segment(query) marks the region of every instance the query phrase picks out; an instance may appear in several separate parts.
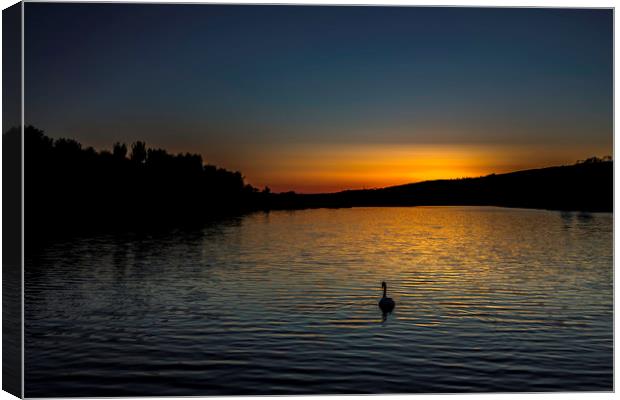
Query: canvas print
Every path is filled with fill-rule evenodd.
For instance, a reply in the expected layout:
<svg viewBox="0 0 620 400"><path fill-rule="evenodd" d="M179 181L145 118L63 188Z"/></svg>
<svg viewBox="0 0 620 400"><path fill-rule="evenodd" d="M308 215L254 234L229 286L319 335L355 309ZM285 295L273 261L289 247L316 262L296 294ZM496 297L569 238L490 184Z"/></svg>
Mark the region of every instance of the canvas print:
<svg viewBox="0 0 620 400"><path fill-rule="evenodd" d="M76 3L24 3L24 119L5 124L3 141L24 140L24 396L31 397L167 396L531 392L610 392L613 386L613 9Z"/></svg>

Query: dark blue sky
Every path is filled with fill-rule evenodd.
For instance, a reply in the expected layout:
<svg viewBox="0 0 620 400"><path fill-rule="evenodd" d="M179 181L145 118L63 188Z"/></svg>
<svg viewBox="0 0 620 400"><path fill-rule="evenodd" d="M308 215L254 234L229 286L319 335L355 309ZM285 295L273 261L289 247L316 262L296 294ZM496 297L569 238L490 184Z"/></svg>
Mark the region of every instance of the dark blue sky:
<svg viewBox="0 0 620 400"><path fill-rule="evenodd" d="M485 159L480 154L496 151L496 162L489 161L488 168L455 167L458 173L485 173L562 162L612 153L613 14L611 10L263 6L71 4L26 3L26 122L40 127L53 137L68 136L99 148L109 147L113 141L146 140L149 145L202 153L206 160L244 172L251 183L307 191L383 185L380 179L346 179L347 169L337 164L339 157L355 165L347 171L364 176L362 161L376 156L379 169L390 167L379 159L389 159L394 149L412 149L411 157L419 157L420 149L430 149L459 158ZM424 178L424 165L411 164L409 173L384 181L385 185ZM317 168L323 175L308 173L313 161L327 163Z"/></svg>

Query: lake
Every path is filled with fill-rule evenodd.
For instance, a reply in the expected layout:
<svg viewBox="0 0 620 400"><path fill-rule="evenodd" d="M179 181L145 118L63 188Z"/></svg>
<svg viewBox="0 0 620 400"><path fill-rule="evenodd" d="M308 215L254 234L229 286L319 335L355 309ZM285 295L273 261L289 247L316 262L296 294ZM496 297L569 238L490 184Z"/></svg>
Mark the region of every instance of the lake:
<svg viewBox="0 0 620 400"><path fill-rule="evenodd" d="M613 215L483 207L413 207L328 209L255 213L191 228L153 232L102 233L59 239L31 253L26 246L25 295L25 394L29 397L72 396L366 393L410 393L564 391L611 391L613 383ZM382 280L388 283L388 295L396 301L395 311L384 318L378 307Z"/></svg>

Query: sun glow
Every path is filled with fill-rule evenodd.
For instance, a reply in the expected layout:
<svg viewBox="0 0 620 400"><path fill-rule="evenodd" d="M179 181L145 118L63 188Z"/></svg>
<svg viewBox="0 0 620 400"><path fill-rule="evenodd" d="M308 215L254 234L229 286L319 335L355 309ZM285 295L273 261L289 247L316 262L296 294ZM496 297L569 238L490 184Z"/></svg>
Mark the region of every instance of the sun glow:
<svg viewBox="0 0 620 400"><path fill-rule="evenodd" d="M493 173L502 173L523 169L565 164L575 162L566 153L566 149L557 149L543 153L534 153L530 147L491 145L432 145L428 144L414 145L390 145L362 144L328 146L320 145L271 147L269 151L262 156L253 160L253 166L246 167L250 183L260 187L267 185L276 192L292 190L303 193L331 192L348 189L376 188L435 179L448 179L483 176ZM579 158L576 152L574 157Z"/></svg>

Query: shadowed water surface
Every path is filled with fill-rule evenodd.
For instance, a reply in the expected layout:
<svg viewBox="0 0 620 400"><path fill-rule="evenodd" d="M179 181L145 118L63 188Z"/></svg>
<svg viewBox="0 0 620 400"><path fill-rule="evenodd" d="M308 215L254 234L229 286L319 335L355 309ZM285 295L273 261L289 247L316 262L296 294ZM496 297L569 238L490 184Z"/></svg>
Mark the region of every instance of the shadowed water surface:
<svg viewBox="0 0 620 400"><path fill-rule="evenodd" d="M25 297L26 327L26 396L66 396L264 394L612 390L613 214L586 214L514 209L465 207L419 207L415 208L365 208L259 213L208 225L196 230L92 235L51 243L35 253L27 253ZM396 302L396 309L384 322L377 306L383 280L388 282L388 293Z"/></svg>

